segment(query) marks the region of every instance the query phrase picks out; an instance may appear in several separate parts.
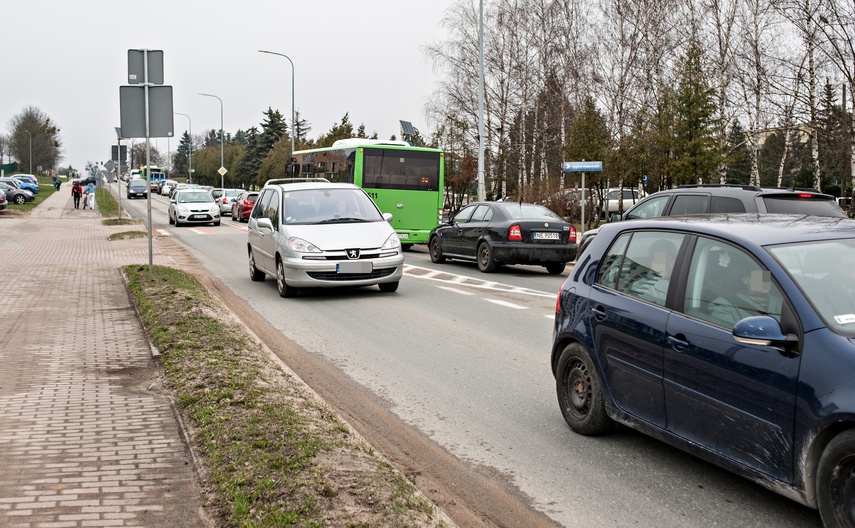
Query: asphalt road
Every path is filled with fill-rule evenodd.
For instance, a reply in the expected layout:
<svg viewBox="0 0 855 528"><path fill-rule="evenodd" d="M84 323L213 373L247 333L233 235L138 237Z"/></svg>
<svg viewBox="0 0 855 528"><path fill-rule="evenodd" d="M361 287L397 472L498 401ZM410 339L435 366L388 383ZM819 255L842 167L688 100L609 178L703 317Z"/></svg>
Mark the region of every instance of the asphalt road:
<svg viewBox="0 0 855 528"><path fill-rule="evenodd" d="M538 267L507 267L494 274L481 274L473 263L432 264L424 247L407 253L405 276L397 293L384 295L375 287L348 291L324 290L293 299L280 299L272 278L260 284L249 281L246 262L246 227L225 217L220 227L168 227L165 198L154 197L152 208L155 233L180 241L244 306L305 352L291 360L316 363L363 392L360 396L380 402L408 430L427 439L461 465L562 526L729 526L821 527L817 513L732 474L626 428L603 438L587 438L570 432L557 407L553 378L548 365L556 291L568 273L553 277ZM521 525L513 521L479 513L482 525ZM418 462L407 470L429 497L436 482L419 483ZM140 219L145 212L145 201L126 202L122 202Z"/></svg>

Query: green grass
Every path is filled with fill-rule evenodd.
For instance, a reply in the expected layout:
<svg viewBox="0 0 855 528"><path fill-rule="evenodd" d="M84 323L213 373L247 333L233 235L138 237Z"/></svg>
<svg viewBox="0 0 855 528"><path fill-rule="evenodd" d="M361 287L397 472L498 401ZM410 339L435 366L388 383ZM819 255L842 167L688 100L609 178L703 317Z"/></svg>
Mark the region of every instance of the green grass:
<svg viewBox="0 0 855 528"><path fill-rule="evenodd" d="M366 526L396 528L445 526L431 502L418 493L409 481L380 458L307 389L271 359L267 351L249 335L245 328L226 315L225 310L192 275L168 267L135 265L124 268L127 284L151 340L158 350L168 390L190 426L192 447L202 462L203 487L208 490L213 515L223 526L247 528L276 527Z"/></svg>

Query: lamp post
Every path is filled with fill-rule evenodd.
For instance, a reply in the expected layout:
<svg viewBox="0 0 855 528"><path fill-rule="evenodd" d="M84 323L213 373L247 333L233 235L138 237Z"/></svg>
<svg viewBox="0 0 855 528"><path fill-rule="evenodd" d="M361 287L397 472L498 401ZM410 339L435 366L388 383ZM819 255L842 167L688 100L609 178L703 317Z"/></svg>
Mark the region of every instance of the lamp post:
<svg viewBox="0 0 855 528"><path fill-rule="evenodd" d="M221 141L221 167L219 171L221 175L221 188L225 189L224 182L224 176L225 172L224 165L224 142L223 119L223 104L221 99L216 95L200 93L199 95L205 96L212 97L216 98L220 103L221 111L221 127L220 131Z"/></svg>
<svg viewBox="0 0 855 528"><path fill-rule="evenodd" d="M192 120L188 114L174 112L174 114L184 116L188 118L188 133L190 141L189 143L188 164L188 183L192 183Z"/></svg>
<svg viewBox="0 0 855 528"><path fill-rule="evenodd" d="M122 165L121 160L121 139L122 141L121 128L119 127L114 127L117 137L117 161L116 168L117 176L116 183L117 181L118 201L118 216L121 221L122 216L121 195L122 194L121 187L121 169Z"/></svg>
<svg viewBox="0 0 855 528"><path fill-rule="evenodd" d="M281 56L285 58L290 62L292 71L291 102L292 109L291 130L290 137L291 135L291 153L292 157L295 147L295 116L294 93L294 65L292 60L285 54L263 50L257 50L261 53L264 53Z"/></svg>
<svg viewBox="0 0 855 528"><path fill-rule="evenodd" d="M33 175L32 162L32 135L29 131L23 130L28 134L29 138L29 173Z"/></svg>

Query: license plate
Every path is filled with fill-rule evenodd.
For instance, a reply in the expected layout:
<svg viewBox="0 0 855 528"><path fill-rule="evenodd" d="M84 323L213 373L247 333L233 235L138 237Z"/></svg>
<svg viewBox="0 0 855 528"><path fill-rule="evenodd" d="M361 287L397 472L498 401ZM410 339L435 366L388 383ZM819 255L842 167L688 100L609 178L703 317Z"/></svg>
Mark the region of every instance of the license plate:
<svg viewBox="0 0 855 528"><path fill-rule="evenodd" d="M344 262L337 263L336 272L340 274L359 274L372 272L373 268L372 263L367 261L346 261Z"/></svg>
<svg viewBox="0 0 855 528"><path fill-rule="evenodd" d="M537 240L560 240L560 233L556 232L533 232L533 238Z"/></svg>
<svg viewBox="0 0 855 528"><path fill-rule="evenodd" d="M205 219L207 216L208 215L200 214L190 215L190 219Z"/></svg>
<svg viewBox="0 0 855 528"><path fill-rule="evenodd" d="M407 233L398 233L399 240L400 239L407 239L409 238L409 234Z"/></svg>

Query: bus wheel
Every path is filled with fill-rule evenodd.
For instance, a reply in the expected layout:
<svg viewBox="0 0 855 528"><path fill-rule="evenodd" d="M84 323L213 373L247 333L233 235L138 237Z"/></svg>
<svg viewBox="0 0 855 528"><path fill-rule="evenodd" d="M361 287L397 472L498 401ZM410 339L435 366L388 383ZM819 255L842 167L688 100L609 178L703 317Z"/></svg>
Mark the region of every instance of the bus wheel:
<svg viewBox="0 0 855 528"><path fill-rule="evenodd" d="M438 236L434 236L429 243L429 251L432 262L437 263L441 263L446 260L442 253L440 242Z"/></svg>

